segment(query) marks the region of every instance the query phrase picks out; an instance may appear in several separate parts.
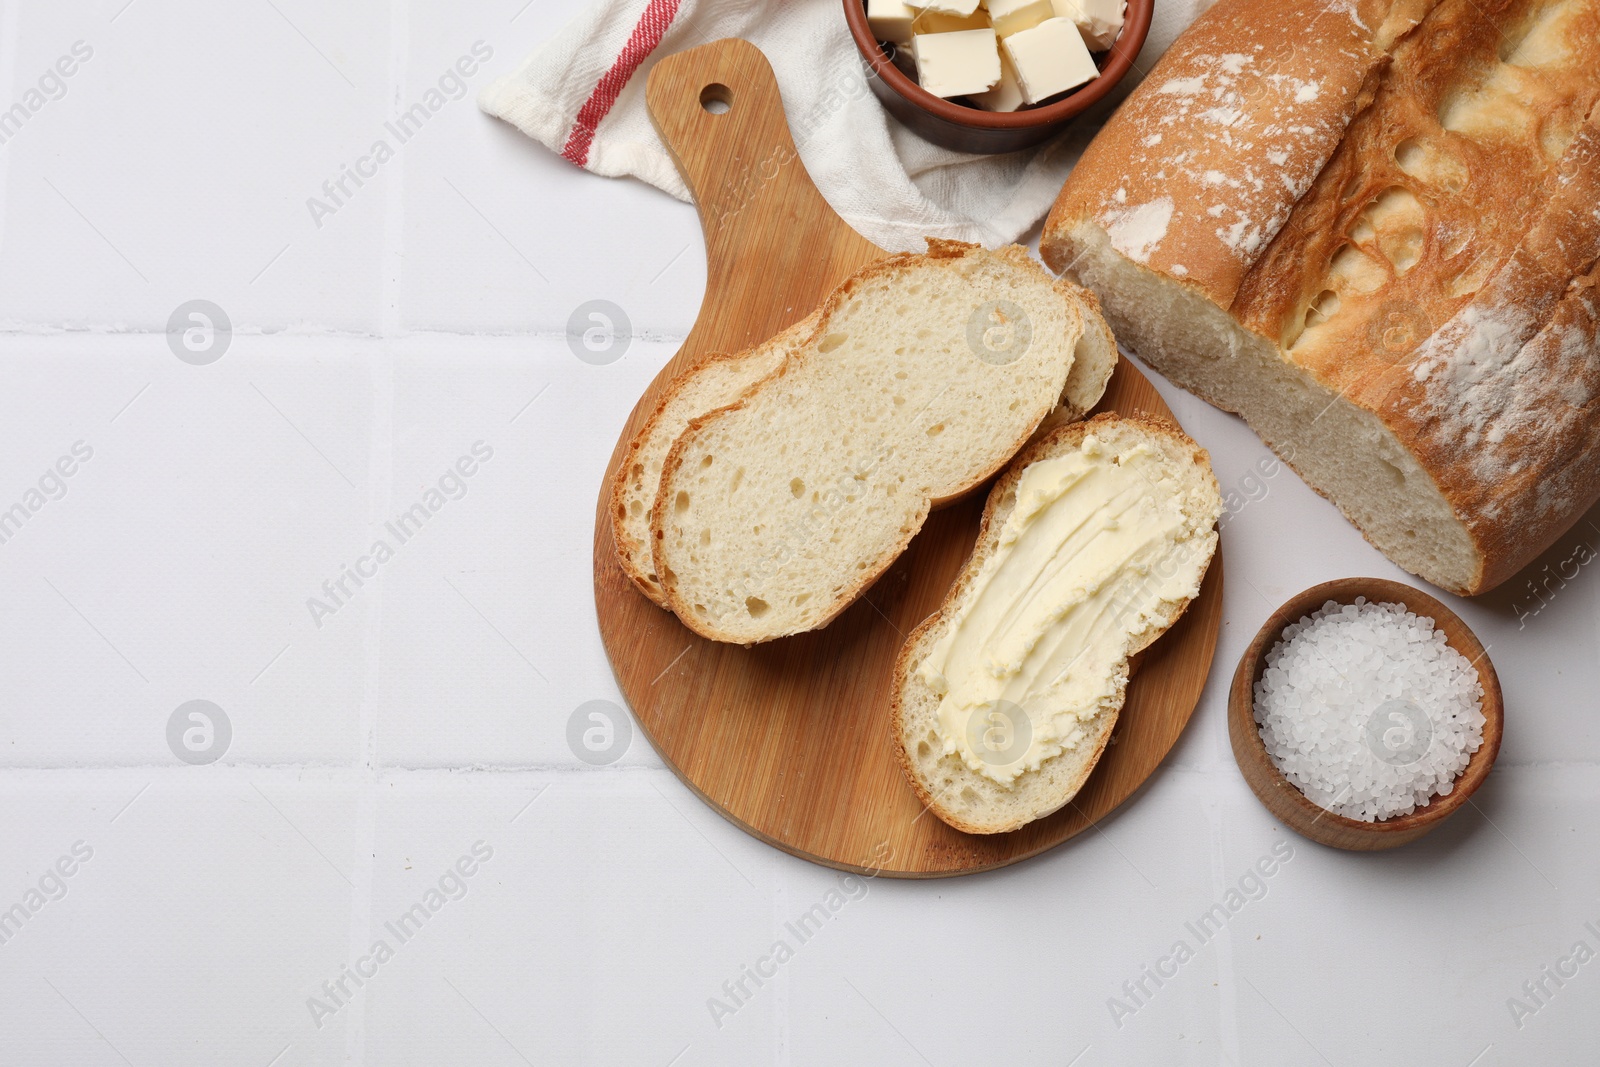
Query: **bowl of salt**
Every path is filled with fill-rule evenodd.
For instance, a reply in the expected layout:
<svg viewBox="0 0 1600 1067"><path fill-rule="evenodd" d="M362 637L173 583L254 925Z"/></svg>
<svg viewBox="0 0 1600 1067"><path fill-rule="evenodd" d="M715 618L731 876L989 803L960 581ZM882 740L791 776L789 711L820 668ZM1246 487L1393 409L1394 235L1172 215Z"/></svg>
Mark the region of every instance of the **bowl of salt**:
<svg viewBox="0 0 1600 1067"><path fill-rule="evenodd" d="M1502 695L1496 674L1480 641L1456 614L1435 598L1405 584L1374 578L1347 578L1317 585L1291 598L1267 620L1241 658L1229 694L1229 733L1235 757L1248 785L1272 815L1303 836L1328 846L1363 851L1388 849L1417 840L1465 804L1490 771L1500 748L1503 723Z"/></svg>

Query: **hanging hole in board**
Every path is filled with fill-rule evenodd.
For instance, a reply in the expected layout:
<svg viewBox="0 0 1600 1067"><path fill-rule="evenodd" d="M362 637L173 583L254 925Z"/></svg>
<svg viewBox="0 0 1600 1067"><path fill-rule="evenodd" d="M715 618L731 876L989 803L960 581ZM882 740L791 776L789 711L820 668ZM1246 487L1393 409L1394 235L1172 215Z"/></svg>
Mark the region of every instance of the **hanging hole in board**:
<svg viewBox="0 0 1600 1067"><path fill-rule="evenodd" d="M719 83L713 83L703 88L700 95L700 104L705 111L714 115L726 114L731 108L733 100L732 90L726 86Z"/></svg>

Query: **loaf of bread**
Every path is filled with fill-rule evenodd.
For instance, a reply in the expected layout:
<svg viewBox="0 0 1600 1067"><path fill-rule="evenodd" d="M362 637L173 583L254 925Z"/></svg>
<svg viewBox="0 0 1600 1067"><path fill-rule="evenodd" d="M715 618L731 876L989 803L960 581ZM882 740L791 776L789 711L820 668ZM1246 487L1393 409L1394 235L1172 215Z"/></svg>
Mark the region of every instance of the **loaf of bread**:
<svg viewBox="0 0 1600 1067"><path fill-rule="evenodd" d="M1119 340L1174 382L1243 419L1396 564L1452 592L1475 595L1506 580L1565 531L1600 495L1600 270L1600 128L1592 111L1600 91L1600 0L1220 0L1179 38L1085 152L1048 218L1040 245L1046 262L1096 290Z"/></svg>
<svg viewBox="0 0 1600 1067"><path fill-rule="evenodd" d="M902 767L922 802L945 822L967 833L1004 833L1056 811L1077 795L1106 747L1126 697L1130 659L1163 635L1192 603L1215 552L1222 501L1206 453L1167 419L1107 414L1059 429L1025 449L991 489L976 547L940 609L909 635L896 662L891 730ZM1096 539L1132 534L1137 518L1123 489L1109 517L1100 513L1073 514L1053 531L1040 528L1036 516L1024 510L1027 529L1010 529L1024 475L1034 464L1077 453L1080 465L1063 473L1075 491L1093 495L1092 477L1141 453L1146 465L1128 473L1140 509L1158 517L1136 541L1109 541L1097 556ZM1013 752L962 744L941 727L941 704L954 697L940 671L949 667L933 653L951 647L953 627L997 642L965 656L990 675L1007 663L1032 695L985 705L980 714L997 714ZM1017 737L1043 738L1045 725L1071 720L1059 739L1032 749ZM1028 561L1015 555L1017 542L1035 538L1052 551ZM1043 612L1051 626L1032 630L1026 614L1030 606ZM1024 570L1008 591L998 575L1007 564ZM1003 776L985 772L987 763L998 758L1010 765ZM1094 647L1075 643L1088 634ZM1062 683L1075 674L1076 688Z"/></svg>
<svg viewBox="0 0 1600 1067"><path fill-rule="evenodd" d="M933 507L972 491L1005 465L1063 399L1093 305L1082 289L1054 279L1020 247L992 253L974 245L930 239L927 254L891 256L854 274L829 297L808 329L789 334L779 366L731 404L690 420L665 457L650 518L654 572L667 605L694 631L715 640L752 643L819 628L837 616L902 553ZM1086 393L1102 391L1110 366L1091 367ZM1097 359L1108 360L1109 349L1097 324Z"/></svg>

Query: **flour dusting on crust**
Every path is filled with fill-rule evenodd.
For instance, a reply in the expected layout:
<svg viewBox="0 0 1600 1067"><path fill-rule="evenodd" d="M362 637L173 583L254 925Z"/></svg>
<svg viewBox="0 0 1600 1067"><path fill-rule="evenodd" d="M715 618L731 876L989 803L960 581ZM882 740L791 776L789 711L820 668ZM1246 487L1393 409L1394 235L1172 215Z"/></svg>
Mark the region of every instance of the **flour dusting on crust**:
<svg viewBox="0 0 1600 1067"><path fill-rule="evenodd" d="M1188 52L1156 72L1145 91L1125 104L1135 122L1149 130L1123 161L1120 182L1136 187L1154 181L1179 187L1193 182L1218 193L1201 206L1167 196L1164 224L1179 228L1184 216L1201 213L1216 221L1210 232L1215 242L1210 256L1222 252L1245 269L1279 231L1337 143L1343 124L1327 120L1328 87L1304 49L1245 20L1229 25L1228 50ZM1119 199L1101 203L1095 219L1112 234L1113 246L1138 262L1170 271L1170 265L1154 254L1161 239L1143 240L1154 228L1155 209L1135 217ZM1353 5L1339 1L1311 17L1348 28L1358 24ZM1184 249L1171 248L1167 255L1209 254L1191 243ZM1349 98L1350 85L1338 90Z"/></svg>
<svg viewBox="0 0 1600 1067"><path fill-rule="evenodd" d="M1171 197L1164 197L1127 210L1120 210L1110 214L1106 225L1110 242L1115 249L1136 262L1147 263L1152 252L1165 237L1173 214L1174 205Z"/></svg>

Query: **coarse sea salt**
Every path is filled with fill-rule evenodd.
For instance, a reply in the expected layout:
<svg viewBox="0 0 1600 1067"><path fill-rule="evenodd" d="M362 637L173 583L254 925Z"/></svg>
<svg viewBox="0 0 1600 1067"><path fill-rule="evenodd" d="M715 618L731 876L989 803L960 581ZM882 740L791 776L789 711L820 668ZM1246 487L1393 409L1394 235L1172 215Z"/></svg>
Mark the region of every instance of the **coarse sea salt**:
<svg viewBox="0 0 1600 1067"><path fill-rule="evenodd" d="M1447 795L1483 739L1482 684L1474 665L1448 644L1432 619L1408 612L1403 604L1376 604L1359 597L1351 606L1331 602L1287 627L1266 658L1266 667L1254 690L1254 716L1268 755L1280 772L1318 805L1341 816L1369 822L1411 813L1437 795Z"/></svg>

